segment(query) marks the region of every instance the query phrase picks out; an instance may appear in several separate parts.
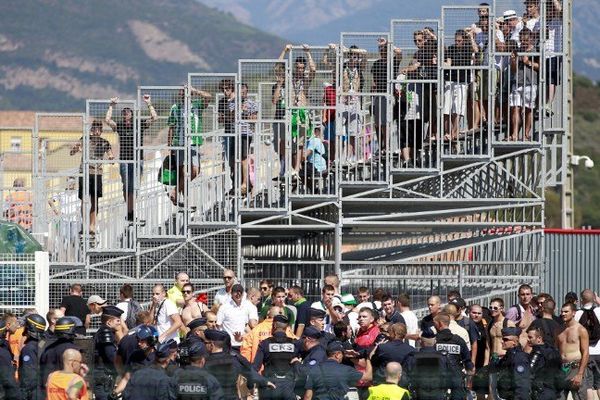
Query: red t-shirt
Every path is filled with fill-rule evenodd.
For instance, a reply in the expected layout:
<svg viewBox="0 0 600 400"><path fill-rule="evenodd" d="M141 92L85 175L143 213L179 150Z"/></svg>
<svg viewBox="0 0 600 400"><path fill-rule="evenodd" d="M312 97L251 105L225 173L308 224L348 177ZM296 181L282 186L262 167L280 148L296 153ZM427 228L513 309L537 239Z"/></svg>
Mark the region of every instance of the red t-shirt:
<svg viewBox="0 0 600 400"><path fill-rule="evenodd" d="M378 325L374 324L365 330L359 329L355 340L355 344L359 347L363 348L367 348L373 346L377 337L381 333ZM360 379L356 386L359 387L366 387L370 386L370 382L366 382ZM365 368L358 365L356 365L356 369L361 372L365 372Z"/></svg>
<svg viewBox="0 0 600 400"><path fill-rule="evenodd" d="M336 90L335 86L331 85L326 87L324 91L324 102L326 106L332 107L336 107ZM331 121L335 120L336 114L335 109L326 110L327 121Z"/></svg>

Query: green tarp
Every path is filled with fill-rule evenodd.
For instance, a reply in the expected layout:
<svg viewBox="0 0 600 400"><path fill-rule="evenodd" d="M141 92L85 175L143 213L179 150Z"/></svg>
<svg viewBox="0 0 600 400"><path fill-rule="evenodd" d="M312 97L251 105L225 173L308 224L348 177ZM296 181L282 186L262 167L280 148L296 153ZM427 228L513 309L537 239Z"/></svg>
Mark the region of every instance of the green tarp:
<svg viewBox="0 0 600 400"><path fill-rule="evenodd" d="M0 254L28 254L43 250L42 246L27 232L19 225L8 221L0 221Z"/></svg>

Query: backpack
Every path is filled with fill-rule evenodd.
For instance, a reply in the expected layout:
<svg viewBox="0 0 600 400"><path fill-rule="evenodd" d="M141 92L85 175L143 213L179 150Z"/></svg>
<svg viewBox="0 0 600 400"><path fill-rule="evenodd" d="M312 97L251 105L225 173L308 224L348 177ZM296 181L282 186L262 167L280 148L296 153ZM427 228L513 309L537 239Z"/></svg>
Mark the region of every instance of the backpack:
<svg viewBox="0 0 600 400"><path fill-rule="evenodd" d="M595 306L590 309L583 309L581 310L583 313L578 322L585 327L588 332L589 336L589 342L590 346L595 346L600 340L600 323L594 310Z"/></svg>
<svg viewBox="0 0 600 400"><path fill-rule="evenodd" d="M516 321L514 321L517 326L521 321L522 317L522 313L521 308L519 304L516 304L511 306L512 309L513 307L517 309L517 317Z"/></svg>
<svg viewBox="0 0 600 400"><path fill-rule="evenodd" d="M134 328L136 325L136 317L139 312L143 310L140 304L136 301L132 299L128 302L128 304L127 311L125 321L126 326L130 329Z"/></svg>

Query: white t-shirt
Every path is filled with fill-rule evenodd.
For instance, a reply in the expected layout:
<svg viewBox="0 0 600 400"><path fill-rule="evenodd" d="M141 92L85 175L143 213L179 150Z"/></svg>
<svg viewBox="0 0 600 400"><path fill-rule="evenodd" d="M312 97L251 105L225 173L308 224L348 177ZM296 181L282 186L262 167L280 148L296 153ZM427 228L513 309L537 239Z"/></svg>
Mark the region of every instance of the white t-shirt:
<svg viewBox="0 0 600 400"><path fill-rule="evenodd" d="M232 346L241 346L242 342L236 341L234 334L236 332L240 332L245 335L245 328L251 319L258 321L258 309L250 301L243 299L239 306L232 300L222 304L217 313L217 325L219 326L230 335Z"/></svg>
<svg viewBox="0 0 600 400"><path fill-rule="evenodd" d="M465 329L459 325L456 321L452 320L450 322L449 329L452 333L462 338L465 342L469 351L471 350L471 345L469 335L466 329Z"/></svg>
<svg viewBox="0 0 600 400"><path fill-rule="evenodd" d="M409 310L401 312L401 313L406 323L407 330L407 334L415 334L417 333L419 328L418 323L418 319L414 313L413 311ZM414 347L415 347L415 340L409 340L409 344Z"/></svg>
<svg viewBox="0 0 600 400"><path fill-rule="evenodd" d="M231 299L231 294L227 292L225 288L220 288L216 293L213 300L213 304L217 304L222 305L227 303L232 300ZM246 298L246 294L244 291L243 297L244 301Z"/></svg>
<svg viewBox="0 0 600 400"><path fill-rule="evenodd" d="M121 319L124 323L126 319L129 306L129 303L130 299L127 299L127 300L120 302L115 306L123 311L123 314L121 315Z"/></svg>
<svg viewBox="0 0 600 400"><path fill-rule="evenodd" d="M600 341L594 346L590 345L589 350L589 354L592 355L600 355ZM578 310L575 315L575 318L578 322L583 314L583 310ZM594 312L599 321L600 321L600 307L594 307ZM590 308L589 304L584 306L585 310Z"/></svg>
<svg viewBox="0 0 600 400"><path fill-rule="evenodd" d="M161 306L160 302L155 312L159 312L155 316L157 323L157 329L160 336L169 329L172 325L171 316L179 313L176 306L170 299L164 299ZM171 339L172 339L179 343L179 336L177 330L164 339L163 343Z"/></svg>

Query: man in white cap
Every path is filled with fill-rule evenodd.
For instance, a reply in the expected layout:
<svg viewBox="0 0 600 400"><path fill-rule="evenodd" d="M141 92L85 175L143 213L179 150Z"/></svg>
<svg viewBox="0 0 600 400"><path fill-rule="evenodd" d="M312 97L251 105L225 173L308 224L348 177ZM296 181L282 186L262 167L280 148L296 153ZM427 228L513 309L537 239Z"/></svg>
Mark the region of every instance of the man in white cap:
<svg viewBox="0 0 600 400"><path fill-rule="evenodd" d="M510 27L509 39L514 41L520 44L519 34L523 27L523 24L521 20L518 16L515 10L508 10L503 13L503 19L506 24Z"/></svg>
<svg viewBox="0 0 600 400"><path fill-rule="evenodd" d="M108 305L107 300L103 299L100 295L92 295L87 299L87 304L90 314L87 314L84 324L86 328L89 328L92 317L96 316L97 317L101 315L105 306Z"/></svg>

